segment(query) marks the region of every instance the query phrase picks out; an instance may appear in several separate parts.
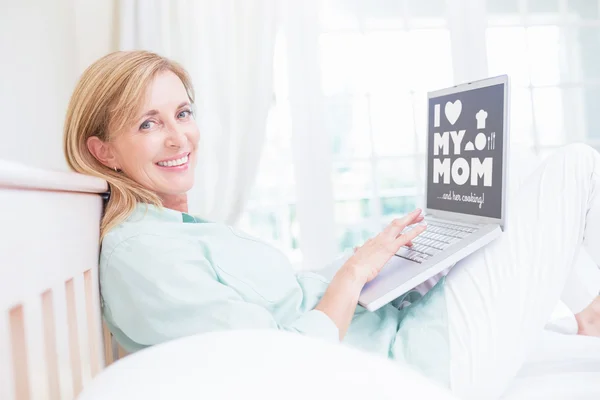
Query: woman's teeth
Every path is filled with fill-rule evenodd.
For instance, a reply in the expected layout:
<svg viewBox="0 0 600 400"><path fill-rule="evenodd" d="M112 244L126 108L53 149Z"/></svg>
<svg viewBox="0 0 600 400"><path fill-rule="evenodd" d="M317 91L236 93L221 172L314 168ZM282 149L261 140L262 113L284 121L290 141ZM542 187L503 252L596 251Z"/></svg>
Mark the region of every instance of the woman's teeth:
<svg viewBox="0 0 600 400"><path fill-rule="evenodd" d="M172 167L182 165L188 162L188 156L185 156L179 159L162 162L158 162L157 164L164 167Z"/></svg>

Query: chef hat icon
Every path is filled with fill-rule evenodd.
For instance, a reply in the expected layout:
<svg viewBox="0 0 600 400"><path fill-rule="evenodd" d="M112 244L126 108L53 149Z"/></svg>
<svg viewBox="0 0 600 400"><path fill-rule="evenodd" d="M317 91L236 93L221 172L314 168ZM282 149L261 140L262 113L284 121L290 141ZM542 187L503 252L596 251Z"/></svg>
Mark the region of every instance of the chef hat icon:
<svg viewBox="0 0 600 400"><path fill-rule="evenodd" d="M488 113L484 110L482 109L478 111L475 117L476 117L477 123L477 129L485 129L486 125L486 120L488 116Z"/></svg>

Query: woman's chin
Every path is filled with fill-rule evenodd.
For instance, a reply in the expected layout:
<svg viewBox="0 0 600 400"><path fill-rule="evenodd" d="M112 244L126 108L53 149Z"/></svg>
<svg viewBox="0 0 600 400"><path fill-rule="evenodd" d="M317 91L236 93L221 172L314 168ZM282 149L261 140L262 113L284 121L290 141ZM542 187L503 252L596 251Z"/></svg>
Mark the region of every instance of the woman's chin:
<svg viewBox="0 0 600 400"><path fill-rule="evenodd" d="M170 185L157 189L156 192L161 194L161 196L180 196L185 195L191 190L193 186L193 182L183 182L176 185Z"/></svg>

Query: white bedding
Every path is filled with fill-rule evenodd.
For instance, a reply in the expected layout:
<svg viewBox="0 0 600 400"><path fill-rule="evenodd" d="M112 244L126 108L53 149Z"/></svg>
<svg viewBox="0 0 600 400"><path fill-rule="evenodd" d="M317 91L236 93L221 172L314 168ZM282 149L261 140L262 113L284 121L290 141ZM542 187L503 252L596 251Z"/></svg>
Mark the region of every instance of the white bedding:
<svg viewBox="0 0 600 400"><path fill-rule="evenodd" d="M600 399L600 338L561 334L544 330L536 348L532 349L532 353L528 361L521 370L502 399L507 400L534 400L567 399L571 400L590 399Z"/></svg>

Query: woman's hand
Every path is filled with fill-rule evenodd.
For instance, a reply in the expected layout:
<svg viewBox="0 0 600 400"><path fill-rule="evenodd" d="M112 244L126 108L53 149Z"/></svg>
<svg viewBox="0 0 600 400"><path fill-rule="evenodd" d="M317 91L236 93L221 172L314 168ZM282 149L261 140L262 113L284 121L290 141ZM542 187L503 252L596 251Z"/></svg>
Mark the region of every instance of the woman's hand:
<svg viewBox="0 0 600 400"><path fill-rule="evenodd" d="M352 276L364 285L376 277L383 267L400 248L405 245L412 245L411 241L426 229L426 225L418 225L409 231L401 233L406 227L416 223L421 222L424 218L420 215L421 209L416 209L402 218L396 219L374 238L369 239L361 246L355 249L355 253L347 261L342 268L350 270Z"/></svg>
<svg viewBox="0 0 600 400"><path fill-rule="evenodd" d="M403 245L407 244L425 229L424 225L418 226L407 232L402 233L405 227L423 220L419 208L402 218L395 220L373 239L369 239L363 246L357 248L355 252L338 271L330 283L319 303L315 308L324 313L338 326L340 341L344 337L353 317L361 291L365 283L373 279L390 259Z"/></svg>

